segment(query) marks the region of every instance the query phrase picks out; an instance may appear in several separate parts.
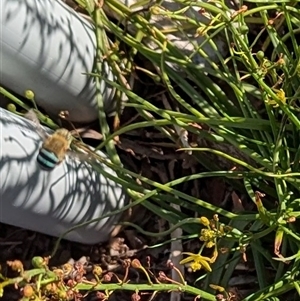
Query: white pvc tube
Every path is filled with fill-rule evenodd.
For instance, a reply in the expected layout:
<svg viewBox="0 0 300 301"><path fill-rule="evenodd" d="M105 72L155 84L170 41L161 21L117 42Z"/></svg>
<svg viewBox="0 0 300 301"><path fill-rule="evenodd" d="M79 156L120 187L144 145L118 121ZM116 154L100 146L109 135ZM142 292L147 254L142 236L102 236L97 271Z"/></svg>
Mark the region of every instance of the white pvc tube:
<svg viewBox="0 0 300 301"><path fill-rule="evenodd" d="M0 84L23 96L24 91L30 89L34 91L37 104L44 108L48 114L56 115L61 111L66 110L70 112L69 120L79 122L90 122L98 118L97 103L95 96L95 86L93 78L82 73L92 73L96 48L94 29L91 25L63 2L55 0L0 0ZM104 100L106 113L112 112L114 108L113 99L115 91L102 81L101 92ZM101 75L113 81L114 77L107 64L103 62L103 71Z"/></svg>
<svg viewBox="0 0 300 301"><path fill-rule="evenodd" d="M101 216L126 205L128 198L121 186L113 181L94 171L89 164L77 161L67 156L65 160L51 171L42 170L36 160L42 141L35 128L31 122L10 112L0 108L0 221L9 224L58 237L70 228L78 224ZM66 239L87 244L99 243L107 240L120 216L116 215L85 226L67 234ZM115 172L103 164L102 168L107 172L115 176ZM101 156L105 156L102 152L98 152Z"/></svg>

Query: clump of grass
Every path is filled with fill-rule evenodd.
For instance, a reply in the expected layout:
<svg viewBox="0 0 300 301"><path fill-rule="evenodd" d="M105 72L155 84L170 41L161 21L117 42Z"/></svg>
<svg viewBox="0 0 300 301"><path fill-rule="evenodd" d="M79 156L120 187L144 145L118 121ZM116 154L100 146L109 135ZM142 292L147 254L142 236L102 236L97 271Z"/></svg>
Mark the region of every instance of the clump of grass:
<svg viewBox="0 0 300 301"><path fill-rule="evenodd" d="M86 9L94 23L97 38L98 60L95 72L88 75L95 77L96 85L102 80L118 89L120 98L125 94L129 100L122 106L134 108L143 120L120 127L117 114L115 132L110 132L103 109L102 98L98 92L99 118L104 139L97 149L105 149L112 161L106 163L118 172L119 178L133 198L133 203L125 208L140 204L176 226L160 236L167 235L177 227L182 227L188 234L185 239L197 236L204 239L199 232L199 220L190 218L171 206L175 203L185 209L193 208L198 216L218 214L218 220L229 229L214 241L216 253L202 277L202 299L210 300L210 294L216 294L226 288L236 266L243 256L251 257L256 270L259 290L243 299L247 301L277 298L289 291L300 296L299 281L299 248L300 238L298 227L300 189L299 106L297 102L300 78L299 51L297 40L299 32L299 6L297 2L279 1L248 1L249 7L244 5L234 12L223 1L201 2L174 0L184 6L197 6L215 21L211 24L201 24L189 19L189 24L194 24L195 33L201 33L209 45L216 51L219 61L215 62L198 46L194 51L207 60L205 66L198 66L167 39L165 33L141 14L131 12L130 8L115 0L107 0L104 7L91 1L77 0L78 4ZM208 171L185 176L163 184L123 168L113 142L114 138L132 130L151 126L164 134L166 138L175 143L179 139L182 143L178 150L190 152ZM175 188L182 183L209 177L222 177L236 189L246 193L257 211L233 213L191 196ZM137 54L153 64L156 73L145 69L145 74L164 86L168 98L176 109L158 107L135 93L125 77L137 67L134 59ZM107 60L117 76L118 82L112 82L100 76L102 60ZM213 38L217 34L221 34L228 45L228 56L224 57L219 53ZM144 37L155 40L161 51L155 51L141 42ZM105 13L108 8L123 22L123 26L111 21ZM118 46L122 42L129 48L128 57L118 56ZM108 31L117 39L113 45L108 39L104 30ZM180 133L185 133L186 137L197 136L196 141L184 140ZM136 35L126 31L128 23L136 29ZM170 62L177 65L185 76L179 73L171 67ZM273 271L271 279L266 276L266 265ZM179 17L167 11L169 18L177 22ZM266 238L273 240L273 249L265 242ZM142 185L135 185L134 179L138 179ZM219 252L221 247L226 247L226 252ZM224 300L229 300L230 295L224 295ZM143 231L147 235L159 235ZM138 226L129 224L142 232Z"/></svg>
<svg viewBox="0 0 300 301"><path fill-rule="evenodd" d="M101 23L121 41L131 47L132 51L141 55L155 66L161 82L167 90L168 96L175 104L177 111L158 107L140 97L121 83L107 82L127 95L129 100L124 106L133 107L146 121L121 128L111 135L109 139L135 127L152 126L164 133L173 142L178 138L169 130L173 126L198 136L197 146L180 148L184 151L192 151L194 156L207 168L207 172L180 178L163 185L151 182L156 192L152 197L152 203L142 203L148 208L160 216L175 224L184 219L183 213L170 208L172 203L180 204L183 208L193 204L200 216L203 208L219 214L221 219L241 233L234 241L222 240L218 241L219 246L225 245L229 251L218 257L204 280L205 288L209 291L210 284L218 285L226 287L236 265L240 261L241 252L253 258L260 290L243 300L264 300L271 297L276 297L293 289L300 295L299 285L297 281L299 238L296 220L299 214L298 207L300 175L299 171L299 110L297 102L299 88L299 53L297 39L299 19L298 4L279 1L249 1L249 7L243 6L234 12L222 1L204 2L176 1L181 4L197 6L213 18L213 25L196 24L195 34L200 27L208 44L218 52L213 37L216 31L224 36L227 42L229 54L226 58L219 55L219 63L211 61L209 56L200 49L195 49L208 61L205 67L195 65L168 40L163 32L141 15L131 14L130 10L118 1L108 0L105 5L128 24L132 24L142 36L154 39L161 48L159 52L155 52L140 42L138 38L109 20L101 9ZM178 184L198 178L212 177L221 176L233 185L246 192L257 208L257 212L234 214L183 193L173 188ZM266 280L265 269L266 264L274 269L274 277L271 282ZM273 250L268 249L262 240L271 236L275 242ZM169 66L167 62L176 63L186 76L180 74ZM166 201L159 198L160 192L168 193L171 197ZM196 232L192 226L183 229L192 235ZM250 31L254 26L258 31L255 37ZM286 264L286 257L290 257L290 265ZM169 17L175 21L176 17L170 13ZM208 131L203 130L203 125L209 127ZM105 140L100 147L107 145ZM196 20L189 20L191 24ZM142 182L148 180L140 178Z"/></svg>

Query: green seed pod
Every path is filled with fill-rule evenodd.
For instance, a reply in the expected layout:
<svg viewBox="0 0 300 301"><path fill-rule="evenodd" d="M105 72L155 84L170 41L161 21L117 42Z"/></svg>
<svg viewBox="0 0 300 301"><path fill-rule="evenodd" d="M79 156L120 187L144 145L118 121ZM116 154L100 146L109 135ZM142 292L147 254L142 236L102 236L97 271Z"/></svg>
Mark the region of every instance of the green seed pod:
<svg viewBox="0 0 300 301"><path fill-rule="evenodd" d="M264 55L265 56L263 51L259 51L256 53L256 57L261 61L264 59Z"/></svg>
<svg viewBox="0 0 300 301"><path fill-rule="evenodd" d="M110 59L115 62L120 62L120 58L115 54L111 54L113 55L110 55Z"/></svg>
<svg viewBox="0 0 300 301"><path fill-rule="evenodd" d="M16 107L13 103L9 103L7 106L7 110L9 110L11 112L15 113L16 111Z"/></svg>
<svg viewBox="0 0 300 301"><path fill-rule="evenodd" d="M44 267L45 263L43 258L39 256L35 256L37 257L33 257L31 262L32 262L33 267L36 268L40 268Z"/></svg>
<svg viewBox="0 0 300 301"><path fill-rule="evenodd" d="M240 29L241 34L247 34L249 31L249 27L248 26L244 24L244 25L241 26Z"/></svg>
<svg viewBox="0 0 300 301"><path fill-rule="evenodd" d="M31 90L26 90L25 93L25 97L30 100L34 100L34 96L35 96L34 92Z"/></svg>

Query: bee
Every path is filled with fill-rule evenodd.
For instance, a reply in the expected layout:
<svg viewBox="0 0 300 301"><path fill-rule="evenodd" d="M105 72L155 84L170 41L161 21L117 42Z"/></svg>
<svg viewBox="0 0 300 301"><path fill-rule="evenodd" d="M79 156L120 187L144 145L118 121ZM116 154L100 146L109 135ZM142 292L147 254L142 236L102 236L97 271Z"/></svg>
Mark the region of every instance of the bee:
<svg viewBox="0 0 300 301"><path fill-rule="evenodd" d="M44 141L37 157L37 161L42 168L47 169L52 169L63 161L70 148L70 146L72 139L71 133L66 129L63 128L56 130L53 134L48 136Z"/></svg>
<svg viewBox="0 0 300 301"><path fill-rule="evenodd" d="M26 118L34 122L39 134L43 138L43 143L39 151L37 158L38 163L43 169L48 170L52 170L65 159L66 155L69 153L72 140L71 132L64 128L57 129L53 134L49 135L41 126L37 116L33 110L29 110L24 116Z"/></svg>

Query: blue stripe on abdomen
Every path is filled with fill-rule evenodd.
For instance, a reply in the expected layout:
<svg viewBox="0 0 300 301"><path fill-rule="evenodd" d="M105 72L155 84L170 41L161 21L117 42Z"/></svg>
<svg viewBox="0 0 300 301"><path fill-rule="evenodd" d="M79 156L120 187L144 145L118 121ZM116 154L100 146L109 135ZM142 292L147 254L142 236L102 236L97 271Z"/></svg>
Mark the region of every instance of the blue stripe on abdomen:
<svg viewBox="0 0 300 301"><path fill-rule="evenodd" d="M47 169L52 169L59 163L59 159L58 158L54 153L49 151L45 149L40 149L39 153L37 157L37 161L42 168Z"/></svg>

